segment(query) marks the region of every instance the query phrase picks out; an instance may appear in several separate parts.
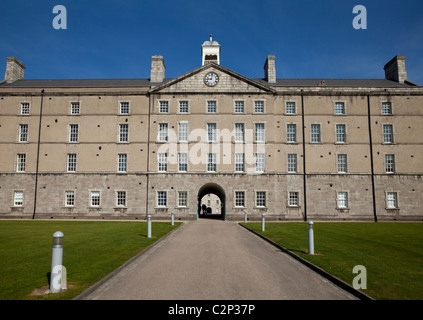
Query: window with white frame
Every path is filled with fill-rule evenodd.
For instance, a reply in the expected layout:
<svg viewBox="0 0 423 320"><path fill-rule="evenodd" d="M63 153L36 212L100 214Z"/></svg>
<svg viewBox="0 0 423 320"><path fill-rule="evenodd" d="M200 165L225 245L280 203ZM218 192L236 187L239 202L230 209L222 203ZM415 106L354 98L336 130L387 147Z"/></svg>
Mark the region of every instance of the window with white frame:
<svg viewBox="0 0 423 320"><path fill-rule="evenodd" d="M25 172L26 168L26 154L17 154L17 172Z"/></svg>
<svg viewBox="0 0 423 320"><path fill-rule="evenodd" d="M291 101L287 101L285 104L285 113L288 114L296 114L296 103Z"/></svg>
<svg viewBox="0 0 423 320"><path fill-rule="evenodd" d="M76 172L77 158L77 154L73 153L69 153L71 154L67 154L67 172Z"/></svg>
<svg viewBox="0 0 423 320"><path fill-rule="evenodd" d="M256 123L255 126L255 141L258 142L265 142L265 124L263 123Z"/></svg>
<svg viewBox="0 0 423 320"><path fill-rule="evenodd" d="M78 102L71 102L70 113L72 115L76 115L80 114L80 103Z"/></svg>
<svg viewBox="0 0 423 320"><path fill-rule="evenodd" d="M161 123L159 124L158 141L160 142L164 142L168 141L168 123Z"/></svg>
<svg viewBox="0 0 423 320"><path fill-rule="evenodd" d="M243 153L235 153L235 172L244 172L244 162L245 154Z"/></svg>
<svg viewBox="0 0 423 320"><path fill-rule="evenodd" d="M245 207L245 191L235 191L235 207Z"/></svg>
<svg viewBox="0 0 423 320"><path fill-rule="evenodd" d="M235 142L244 142L245 137L244 128L244 123L235 123Z"/></svg>
<svg viewBox="0 0 423 320"><path fill-rule="evenodd" d="M167 101L159 101L159 112L162 113L168 113L169 111L169 102Z"/></svg>
<svg viewBox="0 0 423 320"><path fill-rule="evenodd" d="M23 202L24 198L23 200L24 195L23 191L14 191L14 206L23 206Z"/></svg>
<svg viewBox="0 0 423 320"><path fill-rule="evenodd" d="M264 113L264 101L254 101L254 113Z"/></svg>
<svg viewBox="0 0 423 320"><path fill-rule="evenodd" d="M297 154L288 154L288 172L291 173L296 173L297 171Z"/></svg>
<svg viewBox="0 0 423 320"><path fill-rule="evenodd" d="M345 154L337 154L337 172L340 173L347 173L347 155Z"/></svg>
<svg viewBox="0 0 423 320"><path fill-rule="evenodd" d="M127 170L127 154L125 153L121 153L119 154L118 155L118 172L126 172Z"/></svg>
<svg viewBox="0 0 423 320"><path fill-rule="evenodd" d="M344 115L345 113L345 103L343 102L335 102L335 114L338 115Z"/></svg>
<svg viewBox="0 0 423 320"><path fill-rule="evenodd" d="M178 194L178 207L187 207L187 191L179 191Z"/></svg>
<svg viewBox="0 0 423 320"><path fill-rule="evenodd" d="M158 153L158 171L161 172L166 172L167 170L167 153Z"/></svg>
<svg viewBox="0 0 423 320"><path fill-rule="evenodd" d="M288 206L293 207L298 207L299 205L299 192L294 191L290 191L288 194Z"/></svg>
<svg viewBox="0 0 423 320"><path fill-rule="evenodd" d="M128 135L129 129L128 124L119 124L119 142L128 142Z"/></svg>
<svg viewBox="0 0 423 320"><path fill-rule="evenodd" d="M337 195L337 208L343 209L348 208L348 193L346 192L338 192Z"/></svg>
<svg viewBox="0 0 423 320"><path fill-rule="evenodd" d="M392 115L392 106L391 102L382 102L381 111L382 115Z"/></svg>
<svg viewBox="0 0 423 320"><path fill-rule="evenodd" d="M216 123L208 123L207 126L208 141L211 142L215 142L217 140L216 131L217 127Z"/></svg>
<svg viewBox="0 0 423 320"><path fill-rule="evenodd" d="M189 105L188 101L179 101L179 113L181 113L185 114L189 113Z"/></svg>
<svg viewBox="0 0 423 320"><path fill-rule="evenodd" d="M130 106L129 102L120 102L120 114L129 114L129 110Z"/></svg>
<svg viewBox="0 0 423 320"><path fill-rule="evenodd" d="M160 207L166 207L167 205L167 191L158 191L157 194L157 206Z"/></svg>
<svg viewBox="0 0 423 320"><path fill-rule="evenodd" d="M383 127L383 142L389 144L394 142L393 135L393 126L390 124L384 124Z"/></svg>
<svg viewBox="0 0 423 320"><path fill-rule="evenodd" d="M69 206L68 207L76 205L75 204L75 192L72 190L68 190L66 191L65 192L65 206Z"/></svg>
<svg viewBox="0 0 423 320"><path fill-rule="evenodd" d="M234 112L237 113L243 113L245 112L244 101L235 101L234 104Z"/></svg>
<svg viewBox="0 0 423 320"><path fill-rule="evenodd" d="M386 195L386 204L388 209L396 209L398 208L397 197L397 193L395 192L387 192Z"/></svg>
<svg viewBox="0 0 423 320"><path fill-rule="evenodd" d="M207 113L217 113L217 102L213 100L214 101L207 101Z"/></svg>
<svg viewBox="0 0 423 320"><path fill-rule="evenodd" d="M116 194L116 203L118 207L126 207L126 197L127 199L126 191L117 191Z"/></svg>
<svg viewBox="0 0 423 320"><path fill-rule="evenodd" d="M19 127L19 142L28 142L28 124L20 124Z"/></svg>
<svg viewBox="0 0 423 320"><path fill-rule="evenodd" d="M188 142L188 123L186 122L179 122L178 125L178 138L180 142Z"/></svg>
<svg viewBox="0 0 423 320"><path fill-rule="evenodd" d="M385 172L388 173L395 173L395 155L393 154L386 154L385 157Z"/></svg>
<svg viewBox="0 0 423 320"><path fill-rule="evenodd" d="M320 124L311 124L311 143L320 143L321 141Z"/></svg>
<svg viewBox="0 0 423 320"><path fill-rule="evenodd" d="M265 170L265 154L263 153L255 153L256 167L256 172L264 172Z"/></svg>
<svg viewBox="0 0 423 320"><path fill-rule="evenodd" d="M90 205L93 207L99 207L100 205L100 191L91 191L90 194Z"/></svg>
<svg viewBox="0 0 423 320"><path fill-rule="evenodd" d="M256 207L266 207L266 192L264 191L257 191L256 194Z"/></svg>
<svg viewBox="0 0 423 320"><path fill-rule="evenodd" d="M336 124L336 142L339 143L345 143L346 141L346 125L344 124Z"/></svg>
<svg viewBox="0 0 423 320"><path fill-rule="evenodd" d="M178 171L181 172L187 172L188 157L188 153L178 153Z"/></svg>
<svg viewBox="0 0 423 320"><path fill-rule="evenodd" d="M297 142L296 133L296 124L287 124L287 142L289 143L293 143Z"/></svg>
<svg viewBox="0 0 423 320"><path fill-rule="evenodd" d="M20 114L23 115L29 115L30 113L30 103L24 102L25 103L21 103L20 108Z"/></svg>
<svg viewBox="0 0 423 320"><path fill-rule="evenodd" d="M69 127L69 142L78 142L79 136L79 125L77 124L70 124Z"/></svg>
<svg viewBox="0 0 423 320"><path fill-rule="evenodd" d="M216 157L216 153L208 153L207 155L208 159L207 166L207 171L212 172L216 172L217 170Z"/></svg>

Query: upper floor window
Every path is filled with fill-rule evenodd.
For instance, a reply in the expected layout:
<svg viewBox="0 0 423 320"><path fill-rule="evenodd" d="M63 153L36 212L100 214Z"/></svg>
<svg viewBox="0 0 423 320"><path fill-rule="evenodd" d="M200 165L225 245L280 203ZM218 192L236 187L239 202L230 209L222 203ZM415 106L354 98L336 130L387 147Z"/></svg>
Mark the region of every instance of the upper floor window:
<svg viewBox="0 0 423 320"><path fill-rule="evenodd" d="M337 157L337 172L340 173L347 173L347 155L345 154L338 154Z"/></svg>
<svg viewBox="0 0 423 320"><path fill-rule="evenodd" d="M258 142L265 142L265 127L264 123L256 123L255 126L255 141Z"/></svg>
<svg viewBox="0 0 423 320"><path fill-rule="evenodd" d="M255 156L256 168L256 172L264 172L265 170L265 154L263 153L256 153Z"/></svg>
<svg viewBox="0 0 423 320"><path fill-rule="evenodd" d="M216 157L216 153L209 153L207 154L208 158L207 167L207 171L212 172L216 172L217 170Z"/></svg>
<svg viewBox="0 0 423 320"><path fill-rule="evenodd" d="M244 113L245 111L244 105L244 101L235 101L234 108L234 112L237 113Z"/></svg>
<svg viewBox="0 0 423 320"><path fill-rule="evenodd" d="M19 142L28 142L28 124L20 124L19 127Z"/></svg>
<svg viewBox="0 0 423 320"><path fill-rule="evenodd" d="M70 111L71 115L76 115L80 114L80 103L78 102L71 102L71 106Z"/></svg>
<svg viewBox="0 0 423 320"><path fill-rule="evenodd" d="M245 156L244 153L235 153L235 172L243 172L244 170L244 160Z"/></svg>
<svg viewBox="0 0 423 320"><path fill-rule="evenodd" d="M76 172L77 158L77 154L71 153L69 154L67 154L67 172Z"/></svg>
<svg viewBox="0 0 423 320"><path fill-rule="evenodd" d="M166 123L161 123L159 124L158 141L163 142L164 142L168 141L168 124Z"/></svg>
<svg viewBox="0 0 423 320"><path fill-rule="evenodd" d="M244 124L242 123L236 123L235 126L235 142L244 142Z"/></svg>
<svg viewBox="0 0 423 320"><path fill-rule="evenodd" d="M167 153L158 153L158 171L161 172L166 172L167 170Z"/></svg>
<svg viewBox="0 0 423 320"><path fill-rule="evenodd" d="M394 142L393 135L393 126L390 124L384 124L383 127L383 142L386 143L392 143Z"/></svg>
<svg viewBox="0 0 423 320"><path fill-rule="evenodd" d="M392 106L391 102L382 102L381 112L382 110L382 115L392 115Z"/></svg>
<svg viewBox="0 0 423 320"><path fill-rule="evenodd" d="M169 111L169 102L167 101L159 101L159 112L162 113L168 113Z"/></svg>
<svg viewBox="0 0 423 320"><path fill-rule="evenodd" d="M345 143L346 141L346 125L344 124L337 124L336 127L336 142L339 143Z"/></svg>
<svg viewBox="0 0 423 320"><path fill-rule="evenodd" d="M17 172L25 172L26 168L26 154L17 154Z"/></svg>
<svg viewBox="0 0 423 320"><path fill-rule="evenodd" d="M69 127L69 142L78 142L79 137L79 125L77 124L70 124Z"/></svg>
<svg viewBox="0 0 423 320"><path fill-rule="evenodd" d="M264 113L264 101L254 101L254 113Z"/></svg>
<svg viewBox="0 0 423 320"><path fill-rule="evenodd" d="M126 172L127 170L127 154L123 153L122 154L118 154L118 172Z"/></svg>
<svg viewBox="0 0 423 320"><path fill-rule="evenodd" d="M287 127L287 142L290 143L295 143L297 141L296 136L296 124L288 124Z"/></svg>
<svg viewBox="0 0 423 320"><path fill-rule="evenodd" d="M297 171L297 154L288 154L288 172L291 173L296 173Z"/></svg>
<svg viewBox="0 0 423 320"><path fill-rule="evenodd" d="M181 172L185 172L187 171L188 161L188 153L179 153L178 156L178 171Z"/></svg>
<svg viewBox="0 0 423 320"><path fill-rule="evenodd" d="M129 102L120 102L120 114L129 114L129 109L130 107Z"/></svg>
<svg viewBox="0 0 423 320"><path fill-rule="evenodd" d="M295 102L287 101L285 105L285 113L288 114L295 114L296 112L296 104Z"/></svg>
<svg viewBox="0 0 423 320"><path fill-rule="evenodd" d="M183 142L187 142L188 140L188 123L186 122L181 122L179 123L178 124L178 135L179 141Z"/></svg>
<svg viewBox="0 0 423 320"><path fill-rule="evenodd" d="M320 143L321 141L320 128L320 124L311 124L311 143Z"/></svg>
<svg viewBox="0 0 423 320"><path fill-rule="evenodd" d="M179 113L189 113L189 108L188 101L180 101L179 104Z"/></svg>
<svg viewBox="0 0 423 320"><path fill-rule="evenodd" d="M345 110L345 103L343 102L335 102L335 114L338 115L344 115L346 113Z"/></svg>
<svg viewBox="0 0 423 320"><path fill-rule="evenodd" d="M128 137L129 129L128 124L120 124L119 127L119 142L128 142Z"/></svg>
<svg viewBox="0 0 423 320"><path fill-rule="evenodd" d="M21 103L20 108L20 114L23 115L29 115L30 113L30 103L24 102L25 103Z"/></svg>
<svg viewBox="0 0 423 320"><path fill-rule="evenodd" d="M207 101L207 112L210 113L217 113L217 102L213 100L214 101Z"/></svg>
<svg viewBox="0 0 423 320"><path fill-rule="evenodd" d="M212 142L216 141L217 137L216 134L217 126L216 128L216 123L208 123L207 125L208 141L211 142Z"/></svg>
<svg viewBox="0 0 423 320"><path fill-rule="evenodd" d="M386 154L385 157L385 172L388 173L395 173L395 158L394 154Z"/></svg>

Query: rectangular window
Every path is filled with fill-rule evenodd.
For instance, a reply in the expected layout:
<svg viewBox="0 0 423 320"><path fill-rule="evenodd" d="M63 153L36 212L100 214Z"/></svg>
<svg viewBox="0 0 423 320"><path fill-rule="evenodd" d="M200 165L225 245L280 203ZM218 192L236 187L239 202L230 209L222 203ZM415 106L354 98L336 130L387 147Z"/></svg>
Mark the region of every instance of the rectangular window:
<svg viewBox="0 0 423 320"><path fill-rule="evenodd" d="M167 101L160 101L159 104L159 112L162 113L168 113L169 111L169 102Z"/></svg>
<svg viewBox="0 0 423 320"><path fill-rule="evenodd" d="M262 191L257 191L256 194L256 207L266 207L266 192Z"/></svg>
<svg viewBox="0 0 423 320"><path fill-rule="evenodd" d="M234 108L234 112L237 113L244 113L245 111L244 105L244 101L235 101Z"/></svg>
<svg viewBox="0 0 423 320"><path fill-rule="evenodd" d="M187 172L188 154L186 153L179 153L178 156L178 171L181 172Z"/></svg>
<svg viewBox="0 0 423 320"><path fill-rule="evenodd" d="M341 115L345 114L345 103L343 102L336 102L335 105L335 114L337 115Z"/></svg>
<svg viewBox="0 0 423 320"><path fill-rule="evenodd" d="M165 191L158 191L157 194L157 206L160 207L166 207L167 205L167 192Z"/></svg>
<svg viewBox="0 0 423 320"><path fill-rule="evenodd" d="M294 102L286 102L285 107L285 113L288 114L295 114L296 112L296 103Z"/></svg>
<svg viewBox="0 0 423 320"><path fill-rule="evenodd" d="M126 191L117 191L116 195L117 199L117 206L120 207L126 207Z"/></svg>
<svg viewBox="0 0 423 320"><path fill-rule="evenodd" d="M178 207L187 207L187 191L179 191L178 194Z"/></svg>
<svg viewBox="0 0 423 320"><path fill-rule="evenodd" d="M129 102L120 102L120 114L129 114Z"/></svg>
<svg viewBox="0 0 423 320"><path fill-rule="evenodd" d="M216 123L208 123L207 126L208 140L209 142L213 142L216 141L217 137L216 136L216 130L217 126Z"/></svg>
<svg viewBox="0 0 423 320"><path fill-rule="evenodd" d="M244 124L242 123L236 123L235 126L235 142L244 142L245 135L244 132Z"/></svg>
<svg viewBox="0 0 423 320"><path fill-rule="evenodd" d="M235 207L245 207L245 192L243 191L235 191Z"/></svg>
<svg viewBox="0 0 423 320"><path fill-rule="evenodd" d="M216 113L217 111L217 102L215 101L207 101L207 112L210 113Z"/></svg>
<svg viewBox="0 0 423 320"><path fill-rule="evenodd" d="M385 157L385 172L388 173L395 173L395 158L394 154L386 154Z"/></svg>
<svg viewBox="0 0 423 320"><path fill-rule="evenodd" d="M207 154L208 158L207 167L207 171L211 172L215 172L217 171L216 158L216 153L209 153Z"/></svg>
<svg viewBox="0 0 423 320"><path fill-rule="evenodd" d="M337 172L340 173L347 173L347 155L345 154L338 154L337 157Z"/></svg>
<svg viewBox="0 0 423 320"><path fill-rule="evenodd" d="M94 207L99 207L100 205L100 191L91 191L90 196L91 194L91 206Z"/></svg>
<svg viewBox="0 0 423 320"><path fill-rule="evenodd" d="M74 206L75 204L75 196L74 191L65 191L65 206Z"/></svg>
<svg viewBox="0 0 423 320"><path fill-rule="evenodd" d="M78 102L71 102L71 109L70 111L71 115L76 115L80 114L80 103Z"/></svg>
<svg viewBox="0 0 423 320"><path fill-rule="evenodd" d="M346 192L338 192L337 195L337 207L341 209L346 208L348 208L348 193Z"/></svg>
<svg viewBox="0 0 423 320"><path fill-rule="evenodd" d="M297 192L289 192L288 196L289 196L288 202L288 206L293 207L298 207L299 205L299 193Z"/></svg>
<svg viewBox="0 0 423 320"><path fill-rule="evenodd" d="M23 191L14 191L14 206L23 206Z"/></svg>
<svg viewBox="0 0 423 320"><path fill-rule="evenodd" d="M128 124L120 124L119 127L119 142L128 142L128 135L129 129Z"/></svg>
<svg viewBox="0 0 423 320"><path fill-rule="evenodd" d="M118 172L126 172L127 170L127 154L118 154Z"/></svg>
<svg viewBox="0 0 423 320"><path fill-rule="evenodd" d="M346 125L344 124L337 124L336 127L336 142L339 143L345 143L346 141Z"/></svg>
<svg viewBox="0 0 423 320"><path fill-rule="evenodd" d="M254 104L254 113L264 113L264 101L255 101Z"/></svg>
<svg viewBox="0 0 423 320"><path fill-rule="evenodd" d="M17 172L25 172L26 168L26 154L17 154Z"/></svg>
<svg viewBox="0 0 423 320"><path fill-rule="evenodd" d="M244 153L235 153L235 172L244 172Z"/></svg>
<svg viewBox="0 0 423 320"><path fill-rule="evenodd" d="M189 106L188 101L180 101L179 104L179 113L183 113L185 114L189 113Z"/></svg>
<svg viewBox="0 0 423 320"><path fill-rule="evenodd" d="M20 114L23 115L29 115L30 113L30 104L28 103L21 103L20 108Z"/></svg>
<svg viewBox="0 0 423 320"><path fill-rule="evenodd" d="M320 125L321 124L311 124L311 143L319 143L321 142Z"/></svg>
<svg viewBox="0 0 423 320"><path fill-rule="evenodd" d="M265 142L265 124L263 123L256 123L255 126L255 141L258 142Z"/></svg>
<svg viewBox="0 0 423 320"><path fill-rule="evenodd" d="M67 154L67 172L76 172L77 156L77 154L73 154L73 153L71 154Z"/></svg>
<svg viewBox="0 0 423 320"><path fill-rule="evenodd" d="M158 153L158 171L161 172L166 172L167 170L167 153Z"/></svg>
<svg viewBox="0 0 423 320"><path fill-rule="evenodd" d="M397 199L397 193L395 192L387 192L386 196L387 208L390 209L394 209L398 208Z"/></svg>
<svg viewBox="0 0 423 320"><path fill-rule="evenodd" d="M255 154L256 166L256 172L264 172L265 170L265 154L263 153L257 153Z"/></svg>
<svg viewBox="0 0 423 320"><path fill-rule="evenodd" d="M79 125L77 124L70 124L69 127L69 142L78 142L79 136L78 138L79 132Z"/></svg>
<svg viewBox="0 0 423 320"><path fill-rule="evenodd" d="M392 115L392 106L391 102L382 102L382 115Z"/></svg>
<svg viewBox="0 0 423 320"><path fill-rule="evenodd" d="M287 142L290 143L295 143L297 141L296 136L296 124L288 124L287 127Z"/></svg>
<svg viewBox="0 0 423 320"><path fill-rule="evenodd" d="M393 126L390 124L384 124L383 127L383 142L386 143L392 143L394 142L393 135Z"/></svg>
<svg viewBox="0 0 423 320"><path fill-rule="evenodd" d="M182 122L178 123L178 135L179 141L184 142L188 142L188 123L186 122Z"/></svg>
<svg viewBox="0 0 423 320"><path fill-rule="evenodd" d="M168 140L168 124L166 123L160 123L159 126L158 141L163 142L169 141Z"/></svg>
<svg viewBox="0 0 423 320"><path fill-rule="evenodd" d="M297 154L288 154L288 172L291 173L296 173L297 171Z"/></svg>
<svg viewBox="0 0 423 320"><path fill-rule="evenodd" d="M19 127L19 142L28 142L28 124L20 124Z"/></svg>

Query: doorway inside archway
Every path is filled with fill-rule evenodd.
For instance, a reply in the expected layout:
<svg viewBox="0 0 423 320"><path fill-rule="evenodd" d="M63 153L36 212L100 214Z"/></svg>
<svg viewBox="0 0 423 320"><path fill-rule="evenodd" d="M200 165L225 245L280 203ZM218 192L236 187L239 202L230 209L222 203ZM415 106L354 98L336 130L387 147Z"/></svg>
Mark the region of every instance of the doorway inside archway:
<svg viewBox="0 0 423 320"><path fill-rule="evenodd" d="M226 196L224 191L222 187L215 183L207 183L200 188L198 192L197 211L197 215L199 218L220 219L225 220L226 214L225 210L226 200Z"/></svg>

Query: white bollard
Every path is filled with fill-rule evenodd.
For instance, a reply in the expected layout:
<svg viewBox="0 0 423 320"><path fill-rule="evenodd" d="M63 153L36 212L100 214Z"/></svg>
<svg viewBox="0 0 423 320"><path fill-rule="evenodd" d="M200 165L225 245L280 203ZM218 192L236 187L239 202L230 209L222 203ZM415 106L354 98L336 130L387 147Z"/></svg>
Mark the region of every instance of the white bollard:
<svg viewBox="0 0 423 320"><path fill-rule="evenodd" d="M247 212L244 212L244 222L247 223Z"/></svg>
<svg viewBox="0 0 423 320"><path fill-rule="evenodd" d="M263 213L262 216L261 231L264 232L265 230L265 216Z"/></svg>
<svg viewBox="0 0 423 320"><path fill-rule="evenodd" d="M314 254L314 236L313 225L313 221L309 221L308 223L309 227L308 232L308 254Z"/></svg>
<svg viewBox="0 0 423 320"><path fill-rule="evenodd" d="M60 292L61 286L61 279L58 278L62 276L63 251L63 240L64 234L60 231L58 231L53 234L52 254L52 258L50 278L50 292L55 293Z"/></svg>
<svg viewBox="0 0 423 320"><path fill-rule="evenodd" d="M172 210L171 215L171 225L174 226L174 213Z"/></svg>
<svg viewBox="0 0 423 320"><path fill-rule="evenodd" d="M151 238L151 215L148 215L147 218L148 221L147 222L148 225L146 226L148 227L147 236L149 238Z"/></svg>

